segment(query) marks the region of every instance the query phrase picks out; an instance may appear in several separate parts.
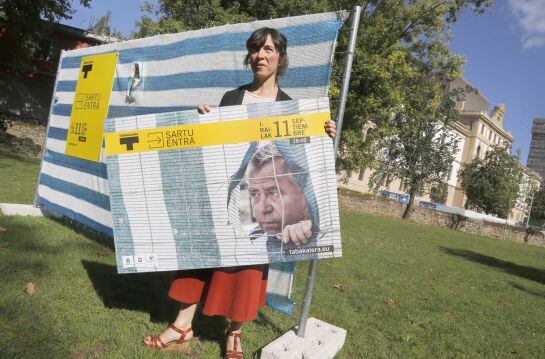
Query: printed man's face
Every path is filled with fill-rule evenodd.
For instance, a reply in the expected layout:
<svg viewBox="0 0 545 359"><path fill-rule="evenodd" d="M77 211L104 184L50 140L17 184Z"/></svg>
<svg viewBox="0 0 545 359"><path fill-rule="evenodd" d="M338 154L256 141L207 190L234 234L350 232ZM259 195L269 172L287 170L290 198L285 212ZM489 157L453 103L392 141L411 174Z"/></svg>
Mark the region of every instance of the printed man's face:
<svg viewBox="0 0 545 359"><path fill-rule="evenodd" d="M252 169L249 174L249 190L253 212L261 229L266 233L270 235L281 233L284 226L294 224L310 218L304 195L291 174L288 174L288 171L282 159L275 159L273 168L273 162L268 163L260 168ZM274 175L276 171L276 178Z"/></svg>

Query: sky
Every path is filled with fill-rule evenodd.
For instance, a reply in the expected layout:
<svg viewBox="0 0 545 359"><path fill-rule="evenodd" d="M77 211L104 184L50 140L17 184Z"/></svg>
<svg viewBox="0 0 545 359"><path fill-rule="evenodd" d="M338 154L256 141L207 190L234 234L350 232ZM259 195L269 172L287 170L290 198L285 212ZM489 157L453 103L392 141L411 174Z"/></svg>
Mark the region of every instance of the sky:
<svg viewBox="0 0 545 359"><path fill-rule="evenodd" d="M496 0L493 8L493 13L476 16L469 11L465 12L460 19L453 27L452 51L466 57L464 76L470 83L489 99L491 108L500 103L505 104L506 111L503 123L504 128L512 133L515 140L513 148L522 148L522 163L526 163L531 137L532 120L537 117L545 117L545 0Z"/></svg>
<svg viewBox="0 0 545 359"><path fill-rule="evenodd" d="M511 132L515 140L513 149L522 148L522 164L526 163L531 137L532 120L536 117L545 117L545 0L496 0L492 8L493 14L487 13L477 17L470 11L464 12L457 23L453 24L453 39L450 44L452 51L465 57L464 77L489 99L491 108L501 102L505 105L506 111L503 123L505 129ZM88 28L91 21L95 22L109 10L112 12L111 27L128 36L135 28L135 21L143 15L139 8L145 0L91 0L91 9L80 7L79 1L75 1L73 19L61 22L80 28ZM157 0L148 0L153 4L157 4Z"/></svg>
<svg viewBox="0 0 545 359"><path fill-rule="evenodd" d="M61 23L84 29L89 28L90 23L96 23L100 17L105 16L110 9L111 13L111 27L127 36L136 30L135 21L143 15L139 7L147 1L143 0L90 0L90 8L85 8L80 5L79 0L72 0L72 6L75 11L70 20L62 20ZM148 3L157 4L157 0L148 0Z"/></svg>

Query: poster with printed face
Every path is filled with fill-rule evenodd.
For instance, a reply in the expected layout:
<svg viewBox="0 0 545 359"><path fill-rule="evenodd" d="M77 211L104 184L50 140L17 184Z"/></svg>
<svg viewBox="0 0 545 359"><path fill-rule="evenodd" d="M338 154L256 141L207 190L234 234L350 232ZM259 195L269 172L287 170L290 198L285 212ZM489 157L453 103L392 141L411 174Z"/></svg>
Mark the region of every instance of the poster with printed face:
<svg viewBox="0 0 545 359"><path fill-rule="evenodd" d="M146 115L107 120L105 124L105 149L118 271L122 273L233 266L338 257L342 255L333 149L333 141L325 134L323 125L330 117L327 97L216 108L204 116L192 111Z"/></svg>

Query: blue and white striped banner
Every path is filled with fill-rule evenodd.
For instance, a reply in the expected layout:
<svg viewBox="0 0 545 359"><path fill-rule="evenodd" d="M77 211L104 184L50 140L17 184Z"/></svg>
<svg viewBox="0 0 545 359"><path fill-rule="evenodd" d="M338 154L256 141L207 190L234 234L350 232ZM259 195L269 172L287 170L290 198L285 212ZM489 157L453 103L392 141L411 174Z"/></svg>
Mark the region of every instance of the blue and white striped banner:
<svg viewBox="0 0 545 359"><path fill-rule="evenodd" d="M327 96L333 55L338 31L348 16L347 12L333 12L223 26L175 34L164 35L62 52L54 95L56 100L51 108L44 155L38 184L36 204L51 209L105 234L113 237L106 166L101 155L101 162L95 163L65 155L67 132L81 57L110 52L119 52L119 57L110 102L108 118L112 118L195 109L197 104L206 103L215 107L225 92L251 81L251 71L243 68L242 62L246 53L245 41L253 31L264 26L276 28L285 34L288 40L289 69L279 82L283 90L295 99ZM131 100L127 101L127 84L133 75L135 64L140 67L141 81L131 93Z"/></svg>

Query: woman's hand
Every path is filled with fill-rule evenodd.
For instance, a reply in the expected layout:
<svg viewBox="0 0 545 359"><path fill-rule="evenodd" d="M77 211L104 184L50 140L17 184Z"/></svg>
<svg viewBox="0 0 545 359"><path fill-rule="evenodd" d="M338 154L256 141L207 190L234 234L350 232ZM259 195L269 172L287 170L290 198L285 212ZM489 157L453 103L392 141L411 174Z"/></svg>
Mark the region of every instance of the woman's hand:
<svg viewBox="0 0 545 359"><path fill-rule="evenodd" d="M197 109L200 114L205 114L210 112L211 110L210 106L205 104L201 104L197 106Z"/></svg>
<svg viewBox="0 0 545 359"><path fill-rule="evenodd" d="M334 138L336 137L336 124L334 121L330 120L326 121L328 122L325 122L324 128L329 137Z"/></svg>

